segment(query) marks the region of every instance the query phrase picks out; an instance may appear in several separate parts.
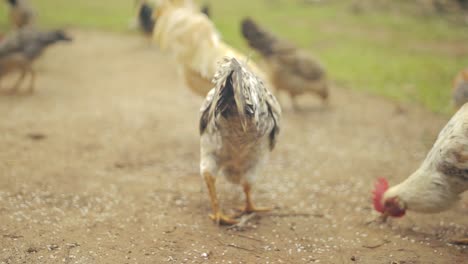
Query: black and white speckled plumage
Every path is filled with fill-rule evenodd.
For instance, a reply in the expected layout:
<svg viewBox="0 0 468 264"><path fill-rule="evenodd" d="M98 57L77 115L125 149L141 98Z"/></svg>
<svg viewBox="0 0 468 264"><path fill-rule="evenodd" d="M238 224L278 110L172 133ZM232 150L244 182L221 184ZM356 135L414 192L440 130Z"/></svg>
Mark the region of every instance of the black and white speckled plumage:
<svg viewBox="0 0 468 264"><path fill-rule="evenodd" d="M450 208L450 206L460 199L459 195L468 190L468 104L465 104L452 118L442 130L429 153L419 169L403 182L389 189L384 195L384 200L393 197L398 197L405 205L408 210L430 213L439 212Z"/></svg>
<svg viewBox="0 0 468 264"><path fill-rule="evenodd" d="M214 176L223 175L230 181L235 183L252 182L269 153L274 148L280 127L281 109L275 97L269 92L260 79L253 74L243 65L234 58L225 57L220 63L213 80L215 86L209 93L201 108L200 130L201 136L201 161L200 165L202 175L207 172Z"/></svg>

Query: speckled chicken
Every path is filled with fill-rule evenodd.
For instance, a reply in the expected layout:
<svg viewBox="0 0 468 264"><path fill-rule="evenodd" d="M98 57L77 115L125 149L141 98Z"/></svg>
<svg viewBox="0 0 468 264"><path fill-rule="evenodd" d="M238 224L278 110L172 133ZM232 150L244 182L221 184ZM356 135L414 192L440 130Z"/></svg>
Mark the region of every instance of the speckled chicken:
<svg viewBox="0 0 468 264"><path fill-rule="evenodd" d="M437 213L448 209L458 201L462 193L468 190L468 104L465 104L452 118L439 134L438 138L427 156L418 170L401 183L388 189L388 182L384 179L379 179L374 190L374 208L384 216L399 217L404 216L407 210L424 213Z"/></svg>
<svg viewBox="0 0 468 264"><path fill-rule="evenodd" d="M247 18L242 21L242 33L251 47L259 52L263 57L267 66L272 84L279 91L286 91L290 96L294 107L297 108L296 96L306 93L312 93L318 95L325 103L329 95L329 89L325 69L317 60L311 57L308 53L297 48L290 43L280 39L258 26L252 19Z"/></svg>
<svg viewBox="0 0 468 264"><path fill-rule="evenodd" d="M29 92L33 92L34 88L35 72L32 67L33 61L39 57L48 46L59 41L71 41L70 37L66 35L64 31L58 30L45 32L39 31L33 29L25 28L6 36L0 43L0 80L6 75L15 71L20 71L21 76L10 91L15 92L25 78L27 73L32 77L29 86Z"/></svg>
<svg viewBox="0 0 468 264"><path fill-rule="evenodd" d="M219 224L235 224L237 220L224 214L219 206L215 185L216 178L223 175L230 182L242 185L246 198L245 213L263 211L267 209L255 207L252 201L251 190L255 179L266 160L270 151L274 148L280 128L281 109L275 98L265 87L260 79L251 72L248 68L232 57L225 57L219 65L213 80L215 87L208 94L201 108L200 130L201 138L201 159L200 166L201 174L207 185L211 201L213 213L210 217Z"/></svg>
<svg viewBox="0 0 468 264"><path fill-rule="evenodd" d="M468 68L462 70L456 77L453 83L453 87L452 96L454 106L458 109L459 108L465 104L468 100Z"/></svg>
<svg viewBox="0 0 468 264"><path fill-rule="evenodd" d="M18 29L19 28L23 28L29 26L34 25L35 18L35 14L32 8L27 0L5 0L8 4L10 8L10 22L12 26Z"/></svg>

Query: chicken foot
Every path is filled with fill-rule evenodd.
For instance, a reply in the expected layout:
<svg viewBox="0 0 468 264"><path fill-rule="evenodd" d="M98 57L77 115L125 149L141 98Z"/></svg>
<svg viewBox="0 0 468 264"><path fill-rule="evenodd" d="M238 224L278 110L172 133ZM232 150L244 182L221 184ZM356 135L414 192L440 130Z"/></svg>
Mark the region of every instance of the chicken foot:
<svg viewBox="0 0 468 264"><path fill-rule="evenodd" d="M221 209L220 209L217 197L215 183L215 178L210 174L205 172L204 176L205 182L206 182L210 197L213 214L210 214L209 217L219 225L233 225L238 223L238 221L222 213Z"/></svg>
<svg viewBox="0 0 468 264"><path fill-rule="evenodd" d="M249 214L257 212L268 212L272 210L271 208L263 207L256 207L253 202L252 200L251 193L251 185L248 183L243 183L243 188L246 198L246 203L245 207L240 209L241 212L237 215L236 216L236 217L241 216L245 214Z"/></svg>

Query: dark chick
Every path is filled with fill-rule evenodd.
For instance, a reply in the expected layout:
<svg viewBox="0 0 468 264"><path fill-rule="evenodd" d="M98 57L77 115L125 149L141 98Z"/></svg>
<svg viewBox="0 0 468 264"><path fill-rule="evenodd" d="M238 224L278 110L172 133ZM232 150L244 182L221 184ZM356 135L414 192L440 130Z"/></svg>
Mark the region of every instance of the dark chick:
<svg viewBox="0 0 468 264"><path fill-rule="evenodd" d="M145 35L150 36L152 35L156 20L153 17L154 7L147 2L145 1L137 1L138 9L138 25L140 29Z"/></svg>
<svg viewBox="0 0 468 264"><path fill-rule="evenodd" d="M10 91L13 92L17 91L19 87L24 80L27 74L29 74L31 79L28 90L33 93L34 89L35 72L31 64L40 56L47 47L57 42L64 41L71 41L71 39L63 30L57 30L44 32L31 29L23 29L19 31L6 36L5 39L0 42L0 79L12 72L16 71L20 71L20 77Z"/></svg>
<svg viewBox="0 0 468 264"><path fill-rule="evenodd" d="M252 19L248 18L242 21L242 33L250 46L261 54L266 63L273 86L278 90L283 90L289 94L295 107L297 106L295 98L299 95L306 93L312 93L318 95L323 101L327 101L329 94L328 84L325 69L313 58L305 51L300 50L290 43L280 39L260 27L252 20Z"/></svg>

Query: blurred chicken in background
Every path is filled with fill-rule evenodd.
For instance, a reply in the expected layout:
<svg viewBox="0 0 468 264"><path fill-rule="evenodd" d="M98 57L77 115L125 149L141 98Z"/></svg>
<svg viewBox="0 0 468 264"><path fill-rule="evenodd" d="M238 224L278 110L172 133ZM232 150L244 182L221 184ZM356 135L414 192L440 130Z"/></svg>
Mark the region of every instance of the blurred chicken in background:
<svg viewBox="0 0 468 264"><path fill-rule="evenodd" d="M48 31L44 32L33 29L25 28L7 35L0 43L0 80L7 75L16 71L20 71L20 76L9 92L16 92L26 76L26 74L30 74L30 81L28 90L31 94L34 90L35 72L31 64L39 57L48 46L60 41L71 41L71 39L64 31L60 30Z"/></svg>
<svg viewBox="0 0 468 264"><path fill-rule="evenodd" d="M251 18L247 18L242 21L242 33L251 47L259 52L264 59L268 69L269 76L274 87L279 91L286 91L290 95L294 108L297 108L296 96L306 93L313 93L319 96L323 102L327 102L329 95L329 87L324 67L318 61L311 57L308 53L297 48L289 42L279 39L260 27Z"/></svg>
<svg viewBox="0 0 468 264"><path fill-rule="evenodd" d="M153 16L155 7L155 3L145 0L135 0L136 7L137 11L137 16L136 14L137 21L136 25L141 32L150 38L152 36L156 22L156 20ZM210 17L210 8L208 4L203 4L200 11L208 17Z"/></svg>
<svg viewBox="0 0 468 264"><path fill-rule="evenodd" d="M5 0L9 6L10 10L9 16L12 27L17 29L22 28L29 26L33 26L35 21L35 13L27 0Z"/></svg>
<svg viewBox="0 0 468 264"><path fill-rule="evenodd" d="M213 86L211 81L216 71L217 64L223 57L228 56L234 57L238 60L244 62L248 60L245 56L228 45L221 41L220 37L213 24L208 17L200 12L191 1L185 0L163 0L161 4L156 8L154 16L157 20L154 33L154 38L162 50L174 56L179 65L185 81L188 87L197 94L204 97ZM251 70L264 81L266 76L255 64L249 63Z"/></svg>
<svg viewBox="0 0 468 264"><path fill-rule="evenodd" d="M154 29L155 23L155 19L153 18L154 6L154 5L145 0L136 0L135 3L137 7L137 13L138 27L141 31L141 32L149 37L152 35Z"/></svg>
<svg viewBox="0 0 468 264"><path fill-rule="evenodd" d="M458 109L459 108L465 104L468 100L468 68L466 68L459 73L454 80L453 85L452 97L454 106Z"/></svg>

